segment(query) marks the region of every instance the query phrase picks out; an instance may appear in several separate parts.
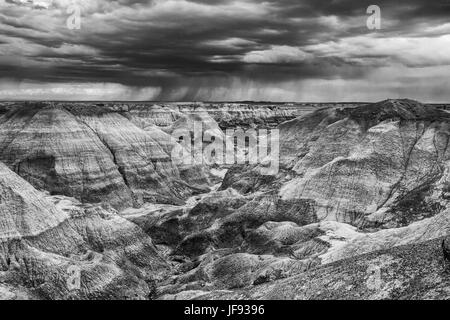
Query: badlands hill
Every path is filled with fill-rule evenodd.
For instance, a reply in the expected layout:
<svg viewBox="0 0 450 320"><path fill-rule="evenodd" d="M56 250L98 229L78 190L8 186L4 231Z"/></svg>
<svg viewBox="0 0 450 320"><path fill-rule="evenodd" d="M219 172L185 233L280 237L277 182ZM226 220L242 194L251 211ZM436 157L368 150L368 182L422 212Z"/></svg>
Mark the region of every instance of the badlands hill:
<svg viewBox="0 0 450 320"><path fill-rule="evenodd" d="M172 161L170 153L175 143L171 137L156 127L141 129L119 113L83 112L50 104L30 104L19 108L14 108L0 117L0 160L37 188L55 194L71 196L88 203L103 203L121 209L131 206L138 206L146 202L171 203L181 203L193 193L206 190L208 178L201 168L197 171L197 179L193 182L183 180L180 174L187 168L178 168Z"/></svg>
<svg viewBox="0 0 450 320"><path fill-rule="evenodd" d="M144 105L59 103L4 104L0 109L0 298L11 299L69 299L110 298L207 299L228 298L249 299L326 299L355 298L359 299L448 298L448 268L442 252L442 241L450 234L449 191L449 160L450 114L441 107L429 106L410 100L388 100L373 104L300 106L222 104L215 108L211 105L166 104L149 107ZM173 162L172 151L182 145L170 135L178 129L191 133L192 122L201 122L203 130L223 134L222 130L238 125L252 118L246 127L279 128L280 171L270 176L260 174L264 164L209 167L205 164ZM68 285L73 270L81 271L80 290ZM217 171L227 171L219 184Z"/></svg>
<svg viewBox="0 0 450 320"><path fill-rule="evenodd" d="M149 237L140 230L140 228L117 215L95 206L82 206L73 199L61 197L49 197L38 191L4 165L0 165L0 298L39 299L144 299L153 293L156 278L168 267ZM74 271L80 275L82 285L73 287L68 285Z"/></svg>
<svg viewBox="0 0 450 320"><path fill-rule="evenodd" d="M312 201L318 219L344 222L366 229L404 226L416 220L435 215L446 208L448 200L448 163L450 152L448 148L450 115L445 111L410 100L387 100L376 104L350 108L329 108L320 110L280 125L280 161L282 169L278 177L274 178L276 187L272 189L285 201ZM254 168L237 168L230 170L222 188L231 187L247 191L268 190L267 186L258 182L258 167ZM242 180L242 176L254 178Z"/></svg>
<svg viewBox="0 0 450 320"><path fill-rule="evenodd" d="M447 281L446 265L443 260L441 242L450 232L448 209L448 146L450 117L446 111L409 100L387 100L379 103L351 108L325 108L280 125L281 170L278 175L269 177L260 175L260 166L235 166L229 170L218 193L201 201L190 213L195 222L201 217L202 227L189 233L180 243L182 250L196 256L203 254L207 256L188 276L178 277L179 284L184 291L181 295L176 287L164 288L164 298L218 298L401 298L448 297L445 289ZM390 277L391 283L371 289L355 287L363 279L370 278L372 272L377 272L379 282L384 285L386 272ZM221 290L208 295L203 288L208 285L229 292L222 295ZM181 230L189 226L188 217L183 216L177 221ZM363 266L359 270L348 266L346 259L353 259ZM324 293L321 288L337 281L336 290ZM189 287L182 283L194 280L203 284ZM421 277L430 277L421 284L414 284ZM229 289L238 290L236 294L230 294ZM230 196L229 189L239 194ZM259 285L275 281L274 285ZM405 291L392 287L393 283ZM438 288L438 293L427 292ZM272 288L278 293L270 294ZM399 268L390 268L391 263Z"/></svg>

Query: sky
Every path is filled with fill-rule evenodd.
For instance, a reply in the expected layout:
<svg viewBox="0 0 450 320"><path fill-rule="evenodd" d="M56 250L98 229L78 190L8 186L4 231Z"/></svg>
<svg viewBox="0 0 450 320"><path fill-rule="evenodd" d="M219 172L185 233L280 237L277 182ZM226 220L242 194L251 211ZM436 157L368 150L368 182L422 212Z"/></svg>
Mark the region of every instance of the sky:
<svg viewBox="0 0 450 320"><path fill-rule="evenodd" d="M216 101L291 101L314 102L351 101L376 101L388 98L410 98L425 102L450 102L450 0L369 0L148 0L0 0L0 100L111 100ZM369 29L366 22L375 17L366 11L370 4L380 7L380 29Z"/></svg>

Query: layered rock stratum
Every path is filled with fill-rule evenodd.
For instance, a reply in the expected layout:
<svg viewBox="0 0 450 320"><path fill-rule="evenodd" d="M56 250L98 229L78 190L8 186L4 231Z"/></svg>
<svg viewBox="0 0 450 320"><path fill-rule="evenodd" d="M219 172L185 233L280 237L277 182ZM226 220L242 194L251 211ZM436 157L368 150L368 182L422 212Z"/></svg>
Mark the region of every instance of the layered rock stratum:
<svg viewBox="0 0 450 320"><path fill-rule="evenodd" d="M379 103L349 108L334 107L321 109L280 125L280 172L275 176L268 177L260 174L259 166L236 166L228 171L220 190L236 190L247 199L246 203L183 240L183 250L210 255L217 250L240 249L226 256L245 252L248 256L243 256L228 269L228 277L239 277L245 283L239 286L219 287L209 294L201 287L184 287L181 295L171 288L164 292L163 298L290 298L441 298L446 297L446 265L442 259L441 239L448 236L448 164L449 114L444 110L409 100L387 100ZM260 276L258 267L253 264L253 257L269 255L283 261L294 258L302 267L271 267ZM349 266L344 274L339 270L352 259L364 266L361 275ZM410 254L416 247L419 252L431 251L424 259L434 259L417 265L417 257ZM323 294L320 287L337 281L335 289ZM390 261L377 263L365 260L366 254ZM310 275L307 281L312 284L296 286L296 281L304 283L304 276L295 277L293 273ZM249 282L245 278L247 268L253 270L255 278ZM381 285L371 286L371 281L363 282L360 277L374 279ZM434 292L423 293L424 288L442 286ZM214 264L195 272L203 276ZM215 276L195 280L210 283ZM414 284L427 274L426 281ZM384 278L387 272L390 278L386 285ZM212 211L204 210L208 217ZM260 286L266 282L275 284ZM193 251L192 243L198 244ZM399 268L390 268L391 263Z"/></svg>
<svg viewBox="0 0 450 320"><path fill-rule="evenodd" d="M20 108L14 108L0 117L0 160L38 189L46 190L53 194L60 194L74 197L86 203L102 203L121 209L131 206L139 206L145 202L182 203L188 196L200 190L204 191L209 182L206 174L199 168L196 182L182 180L179 169L184 172L190 168L179 168L173 163L170 152L176 143L173 138L156 127L148 128L144 130L136 126L121 114L102 112L98 110L67 108L50 104L30 104Z"/></svg>
<svg viewBox="0 0 450 320"><path fill-rule="evenodd" d="M60 196L46 196L10 170L4 165L0 163L0 286L4 294L11 298L52 299L145 299L152 295L155 281L168 267L150 238L138 227L115 213L107 211L100 207L89 205L82 205L74 199ZM74 273L79 274L80 286L70 282Z"/></svg>

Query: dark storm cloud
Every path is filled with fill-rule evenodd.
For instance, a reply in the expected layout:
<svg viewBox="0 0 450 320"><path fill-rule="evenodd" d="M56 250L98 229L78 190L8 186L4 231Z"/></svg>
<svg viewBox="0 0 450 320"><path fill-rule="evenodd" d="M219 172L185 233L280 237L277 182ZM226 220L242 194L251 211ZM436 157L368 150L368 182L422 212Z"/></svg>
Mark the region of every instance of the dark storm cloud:
<svg viewBox="0 0 450 320"><path fill-rule="evenodd" d="M373 1L282 0L261 2L254 0L178 0L156 1L117 0L78 1L82 8L81 30L67 30L66 25L68 0L5 0L0 0L0 69L3 77L17 81L28 80L40 83L119 83L126 86L141 87L149 86L160 88L160 97L167 98L175 91L182 92L178 98L194 99L209 86L214 90L221 87L250 83L254 86L269 84L273 87L294 81L335 80L341 79L351 81L365 78L375 70L392 65L415 67L450 65L445 51L436 57L428 51L445 47L447 39L432 42L430 47L411 54L411 49L426 43L427 39L448 34L446 18L450 16L449 1L375 1L382 8L383 30L374 33L366 28L366 9ZM416 37L416 44L410 41Z"/></svg>

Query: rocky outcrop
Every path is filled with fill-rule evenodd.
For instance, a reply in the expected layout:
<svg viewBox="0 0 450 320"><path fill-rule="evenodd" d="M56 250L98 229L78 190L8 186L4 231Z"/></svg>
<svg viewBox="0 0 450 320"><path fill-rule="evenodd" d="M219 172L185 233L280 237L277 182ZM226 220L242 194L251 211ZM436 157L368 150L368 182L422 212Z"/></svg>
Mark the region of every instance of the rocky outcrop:
<svg viewBox="0 0 450 320"><path fill-rule="evenodd" d="M449 298L448 289L450 282L442 256L440 246L441 238L424 243L399 247L383 251L374 252L366 255L344 260L302 273L296 276L266 284L242 290L224 290L210 291L204 290L186 291L183 299L245 299L256 300L260 299L303 300L359 300L390 299L394 300L427 299L443 300ZM175 294L163 298L178 298Z"/></svg>
<svg viewBox="0 0 450 320"><path fill-rule="evenodd" d="M320 257L323 263L328 263L368 253L375 251L388 250L389 248L428 241L438 238L444 237L450 234L450 212L447 210L435 216L418 221L404 227L383 229L375 232L362 232L356 228L343 224L337 223L327 228L324 224L321 229L328 229L328 234L320 238L330 244L330 249Z"/></svg>
<svg viewBox="0 0 450 320"><path fill-rule="evenodd" d="M164 130L168 129L179 119L184 115L202 113L207 112L219 125L221 129L238 127L247 128L251 127L268 128L272 128L284 122L309 113L321 107L344 106L348 107L362 105L357 103L335 104L337 103L271 103L263 102L221 103L183 102L166 103L162 102L157 104L153 103L109 102L96 103L70 102L51 102L53 106L63 107L71 113L87 115L97 115L109 113L116 113L124 116L140 128L146 129L150 127L156 126ZM31 105L35 103L10 103L2 102L0 105L0 114L7 112L12 109L22 108L26 104Z"/></svg>
<svg viewBox="0 0 450 320"><path fill-rule="evenodd" d="M84 202L104 202L116 206L123 207L132 205L131 195L114 161L113 156L110 151L93 131L75 118L72 114L61 108L55 108L37 104L11 111L0 118L0 160L10 167L14 171L36 187L54 194L73 196Z"/></svg>
<svg viewBox="0 0 450 320"><path fill-rule="evenodd" d="M310 112L318 107L314 104L300 104L288 103L284 104L258 103L199 103L162 103L155 105L142 105L138 104L129 107L127 112L130 116L133 122L143 127L150 125L156 125L165 128L170 126L184 115L189 114L201 114L205 112L215 120L223 130L230 128L240 127L245 128L255 127L262 128L272 128L285 121L290 120Z"/></svg>
<svg viewBox="0 0 450 320"><path fill-rule="evenodd" d="M207 152L208 146L212 143L221 144L224 150L226 137L224 133L219 127L217 123L207 112L198 110L196 113L188 113L184 114L175 122L167 130L175 141L182 147L177 150L172 149L171 153L175 162L180 168L183 178L187 181L198 181L199 175L202 171L202 166L209 166L220 167L215 164L223 165L223 161L220 162L215 160L220 154L213 154L213 152Z"/></svg>
<svg viewBox="0 0 450 320"><path fill-rule="evenodd" d="M289 275L301 273L308 268L307 264L302 261L289 258L279 258L268 255L260 256L243 253L235 253L224 251L217 251L213 253L208 254L196 268L177 277L170 278L169 283L160 283L157 294L162 298L173 298L172 294L182 291L201 290L217 290L238 289L261 284L289 277Z"/></svg>
<svg viewBox="0 0 450 320"><path fill-rule="evenodd" d="M329 124L318 134L317 129L312 132L318 139L308 140L293 152L297 158L291 164L296 176L279 190L283 199L302 198L314 199L322 219L331 219L361 226L372 223L392 226L404 225L416 220L418 215L433 215L445 208L446 202L442 195L449 156L448 147L450 118L448 113L440 110L427 108L415 101L385 101L375 105L334 111L322 120ZM295 123L287 123L280 128L287 138ZM401 207L416 208L419 212L405 212ZM426 197L428 208L417 208Z"/></svg>
<svg viewBox="0 0 450 320"><path fill-rule="evenodd" d="M306 116L285 123L280 126L280 156L281 172L272 184L279 190L279 194L283 200L303 199L313 201L320 220L332 220L349 223L364 228L401 226L441 212L447 204L448 165L449 155L448 147L450 117L448 113L410 100L388 100L377 104L345 109L323 109ZM225 186L240 189L239 184L243 183L239 177L253 177L244 188L253 191L263 190L266 186L255 168L238 168L230 170L224 181Z"/></svg>
<svg viewBox="0 0 450 320"><path fill-rule="evenodd" d="M113 156L113 160L122 176L125 183L132 193L135 205L141 205L146 202L153 203L180 203L191 195L193 190L208 191L208 182L206 172L202 172L201 167L197 171L197 179L188 182L181 179L180 173L171 156L171 151L176 143L173 138L154 127L145 131L134 125L124 117L118 114L110 113L100 116L80 116L79 119L93 131L110 151Z"/></svg>
<svg viewBox="0 0 450 320"><path fill-rule="evenodd" d="M244 128L272 128L284 122L313 111L316 107L311 104L306 104L298 105L293 103L289 104L251 103L223 103L218 105L204 104L194 111L197 112L200 108L208 112L209 115L214 118L222 129L241 127ZM185 112L186 108L182 108Z"/></svg>
<svg viewBox="0 0 450 320"><path fill-rule="evenodd" d="M245 204L248 200L232 189L227 191L213 192L197 199L193 199L193 203L180 207L174 206L166 207L145 206L140 209L130 209L122 212L122 215L129 220L137 224L144 230L153 237L157 244L168 245L172 247L176 253L192 257L194 257L204 252L214 242L208 234L208 231L212 226L220 224L223 218L233 213L237 209Z"/></svg>
<svg viewBox="0 0 450 320"><path fill-rule="evenodd" d="M133 122L138 126L144 129L151 128L155 126L165 129L166 128L170 128L173 124L175 122L182 117L182 113L174 108L169 106L157 105L147 106L135 105L128 109L126 116Z"/></svg>
<svg viewBox="0 0 450 320"><path fill-rule="evenodd" d="M41 299L143 299L152 294L155 281L168 267L147 235L136 226L114 213L95 206L83 206L72 198L44 196L0 162L0 289L8 299L24 298Z"/></svg>
<svg viewBox="0 0 450 320"><path fill-rule="evenodd" d="M176 143L170 136L155 127L145 131L134 125L127 119L118 113L91 112L87 114L76 109L69 111L62 107L36 104L12 110L0 118L0 160L37 188L56 194L72 196L84 202L95 203L100 202L121 209L131 206L138 206L145 202L180 203L193 193L206 190L209 182L201 166L184 166L179 169L172 161L170 153ZM188 182L179 175L196 168L197 180Z"/></svg>
<svg viewBox="0 0 450 320"><path fill-rule="evenodd" d="M227 172L220 190L232 188L243 196L247 202L203 229L180 241L179 252L202 258L199 266L191 270L191 284L201 282L201 286L182 285L181 277L176 277L178 286L162 292L161 298L178 298L181 290L183 298L208 299L365 299L446 298L448 285L445 260L446 243L441 240L449 234L448 189L449 154L448 150L450 115L445 111L410 100L387 100L379 103L351 108L325 108L280 125L280 172L270 177L259 174L259 165L236 165ZM302 266L286 276L285 280L276 277L268 283L237 277L240 287L231 285L235 281L231 271L228 286L214 282L213 267L202 259L216 252L217 248L232 251L222 255L233 261L235 256L243 253L241 274L246 275L247 260L255 275L259 274L258 267L251 263L253 255L263 260L268 256L275 260L292 259ZM240 268L237 261L229 269ZM212 269L204 268L204 262ZM206 278L197 277L206 274Z"/></svg>

